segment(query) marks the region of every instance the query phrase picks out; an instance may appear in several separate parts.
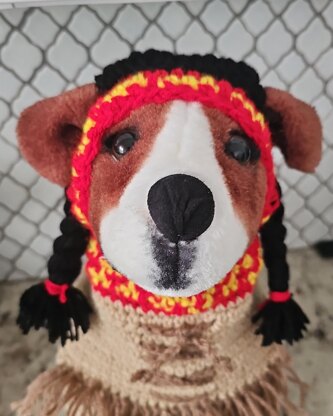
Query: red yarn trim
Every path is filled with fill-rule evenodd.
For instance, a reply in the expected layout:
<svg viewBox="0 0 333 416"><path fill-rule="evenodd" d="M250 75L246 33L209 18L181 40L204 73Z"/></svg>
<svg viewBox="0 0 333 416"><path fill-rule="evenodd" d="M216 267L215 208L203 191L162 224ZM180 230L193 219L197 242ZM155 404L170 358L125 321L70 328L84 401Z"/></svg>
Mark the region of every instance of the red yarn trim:
<svg viewBox="0 0 333 416"><path fill-rule="evenodd" d="M271 151L272 147L270 132L267 123L263 128L258 121L253 121L251 113L240 100L230 98L233 93L237 93L250 103L255 110L255 106L246 96L245 92L239 88L235 88L228 82L223 80L218 82L219 92L215 91L210 85L200 85L196 90L188 85L175 85L165 80L165 88L158 87L158 78L167 75L166 71L158 70L153 72L149 71L143 72L143 76L147 79L147 86L142 86L135 84L126 87L127 95L113 97L111 102L104 102L101 96L90 109L87 117L96 124L88 130L86 136L88 142L85 146L83 153L74 152L72 165L76 172L68 189L67 194L70 200L79 207L84 216L88 219L89 205L89 194L91 178L92 163L100 149L102 138L106 130L125 119L132 111L146 104L161 104L172 100L179 99L188 102L199 102L209 107L216 108L237 122L249 137L253 139L261 150L261 161L266 168L267 184L266 199L262 219L271 215L279 205L279 197L277 192ZM170 72L176 76L180 77L185 74L180 68ZM188 74L200 78L200 74L189 70ZM72 205L72 213L76 215Z"/></svg>
<svg viewBox="0 0 333 416"><path fill-rule="evenodd" d="M274 302L281 303L288 301L291 297L291 293L289 291L285 291L283 292L270 292L269 299Z"/></svg>
<svg viewBox="0 0 333 416"><path fill-rule="evenodd" d="M46 290L51 296L58 296L59 298L60 303L64 303L63 304L67 302L67 298L66 293L69 286L68 284L57 284L48 279L44 281L44 282Z"/></svg>

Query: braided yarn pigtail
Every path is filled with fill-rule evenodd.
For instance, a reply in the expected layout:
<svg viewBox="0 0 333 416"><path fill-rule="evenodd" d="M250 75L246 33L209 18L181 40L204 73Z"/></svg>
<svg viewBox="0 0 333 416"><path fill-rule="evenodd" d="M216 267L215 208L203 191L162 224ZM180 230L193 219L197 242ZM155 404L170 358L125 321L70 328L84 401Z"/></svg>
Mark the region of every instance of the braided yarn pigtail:
<svg viewBox="0 0 333 416"><path fill-rule="evenodd" d="M289 289L289 280L290 274L287 259L287 248L285 243L286 233L286 228L283 223L284 211L283 203L281 202L278 208L261 228L260 232L263 249L264 259L268 274L269 297L259 308L258 312L253 316L253 322L260 322L255 334L262 335L262 345L267 346L276 343L281 344L284 340L291 344L303 338L303 334L309 321L302 309L294 299ZM277 182L277 189L281 198L282 195L280 185Z"/></svg>
<svg viewBox="0 0 333 416"><path fill-rule="evenodd" d="M53 243L53 253L48 262L48 268L49 278L42 282L31 287L24 292L20 300L20 308L17 323L25 335L33 328L37 330L42 327L47 328L50 342L54 343L58 338L63 346L68 339L72 341L79 339L79 327L85 334L89 328L89 319L92 309L82 292L71 285L80 273L82 264L81 258L85 252L89 239L89 231L80 224L70 212L70 203L66 198L64 209L66 216L60 224L61 235Z"/></svg>

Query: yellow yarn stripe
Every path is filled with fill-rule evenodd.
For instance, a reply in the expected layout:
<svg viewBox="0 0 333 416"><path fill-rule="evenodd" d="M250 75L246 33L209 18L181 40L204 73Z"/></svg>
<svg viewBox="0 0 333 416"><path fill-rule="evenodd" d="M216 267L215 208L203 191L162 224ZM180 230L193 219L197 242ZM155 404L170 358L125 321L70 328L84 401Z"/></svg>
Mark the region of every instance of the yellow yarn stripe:
<svg viewBox="0 0 333 416"><path fill-rule="evenodd" d="M217 81L212 76L204 75L198 78L192 75L185 75L179 76L175 74L170 74L158 77L157 82L157 86L162 89L166 87L166 81L174 85L185 85L189 86L195 90L198 90L200 86L209 85L217 94L220 90L220 87ZM148 79L143 72L139 72L113 87L109 92L104 95L101 102L111 102L113 98L128 95L128 88L134 85L138 85L144 88L148 86ZM259 123L263 129L265 126L265 119L262 113L258 111L250 101L239 92L233 91L230 97L231 100L238 100L241 102L245 109L249 111L254 122L259 122ZM83 132L81 140L76 150L77 155L84 155L87 145L91 142L87 135L90 129L95 126L95 121L88 117L83 127Z"/></svg>

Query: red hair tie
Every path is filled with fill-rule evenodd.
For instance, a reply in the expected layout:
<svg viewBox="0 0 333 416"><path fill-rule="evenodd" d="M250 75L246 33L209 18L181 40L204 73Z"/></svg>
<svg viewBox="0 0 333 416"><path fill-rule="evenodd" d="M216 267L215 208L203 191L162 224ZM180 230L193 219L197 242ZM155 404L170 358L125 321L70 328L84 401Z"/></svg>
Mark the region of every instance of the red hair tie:
<svg viewBox="0 0 333 416"><path fill-rule="evenodd" d="M57 284L48 279L44 282L46 290L50 295L54 296L58 296L59 298L60 303L64 303L63 304L67 302L67 298L66 293L69 286L68 284Z"/></svg>
<svg viewBox="0 0 333 416"><path fill-rule="evenodd" d="M291 293L289 291L279 292L272 291L271 293L270 291L269 299L274 302L281 303L288 301L291 297Z"/></svg>

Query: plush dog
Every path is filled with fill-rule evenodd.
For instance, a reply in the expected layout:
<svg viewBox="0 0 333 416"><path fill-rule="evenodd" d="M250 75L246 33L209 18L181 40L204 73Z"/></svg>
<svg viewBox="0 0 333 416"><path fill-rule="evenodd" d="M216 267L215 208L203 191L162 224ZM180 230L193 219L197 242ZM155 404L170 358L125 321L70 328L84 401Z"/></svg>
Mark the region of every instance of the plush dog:
<svg viewBox="0 0 333 416"><path fill-rule="evenodd" d="M308 321L289 291L289 271L286 259L285 232L280 189L274 174L271 146L278 145L290 167L311 173L321 158L321 126L314 109L285 92L261 86L256 72L244 63L212 56L187 56L155 51L132 54L129 58L106 67L96 82L40 102L22 112L17 129L22 153L41 175L66 188L65 218L60 225L62 235L54 241L54 253L48 263L49 279L25 291L21 299L18 323L25 334L32 328L46 327L51 343L59 339L64 347L59 350L56 366L39 376L29 388L26 398L17 405L18 415L59 415L64 408L68 415L237 416L279 415L282 410L289 413L300 410L287 399L287 380L291 372L282 341L292 342L300 339ZM252 294L263 259L268 270L268 300L254 312ZM72 284L80 272L83 253L87 258L85 270L92 288L84 293ZM80 327L84 333L78 342L65 342L79 339Z"/></svg>

